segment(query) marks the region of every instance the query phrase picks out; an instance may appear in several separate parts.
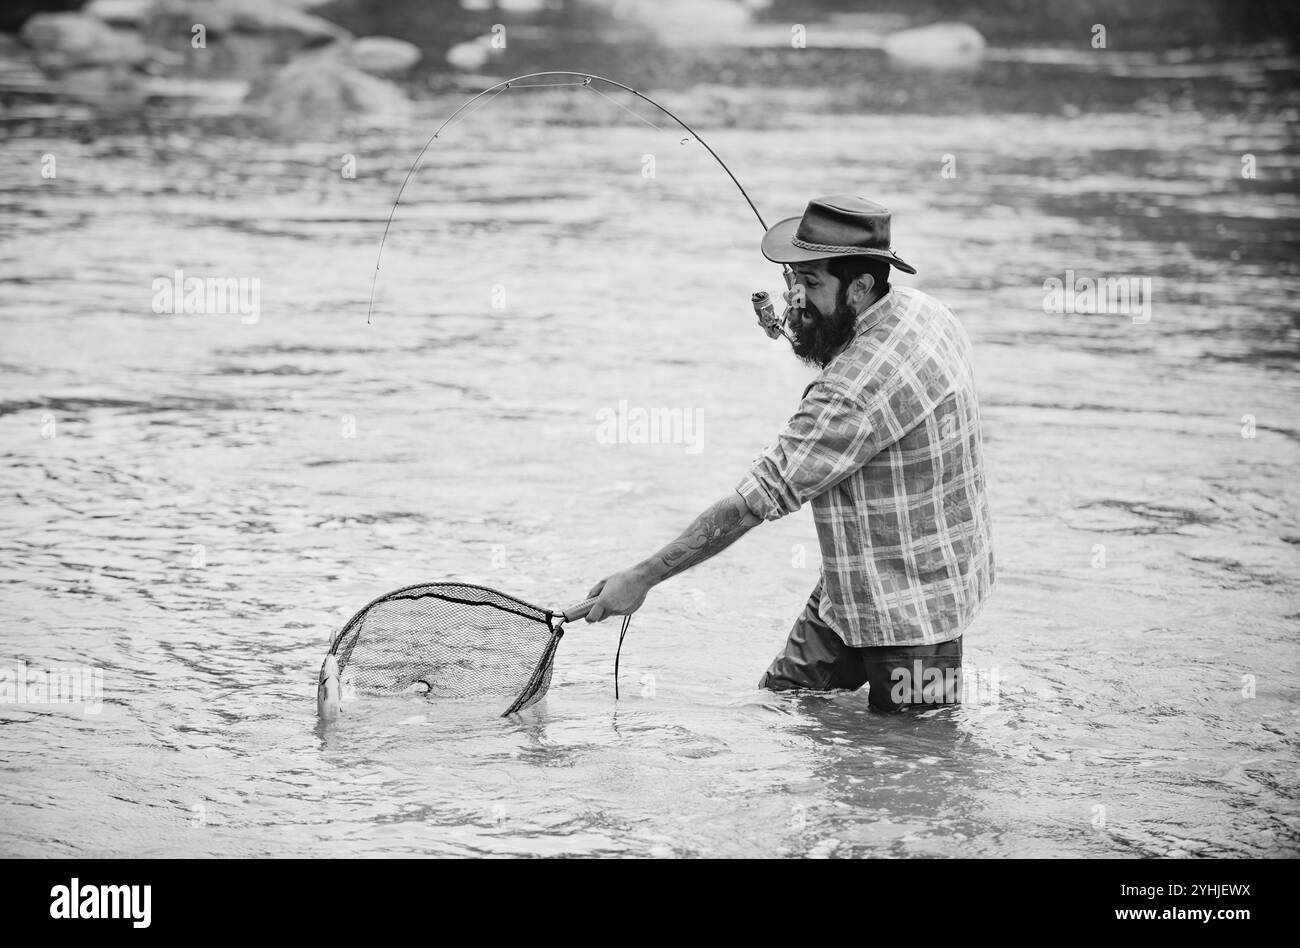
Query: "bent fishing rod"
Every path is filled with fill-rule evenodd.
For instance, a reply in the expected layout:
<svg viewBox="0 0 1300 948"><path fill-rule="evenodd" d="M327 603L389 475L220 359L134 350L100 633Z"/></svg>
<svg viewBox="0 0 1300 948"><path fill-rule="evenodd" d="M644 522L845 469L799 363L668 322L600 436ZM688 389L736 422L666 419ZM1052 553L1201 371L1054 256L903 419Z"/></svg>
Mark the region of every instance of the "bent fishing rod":
<svg viewBox="0 0 1300 948"><path fill-rule="evenodd" d="M371 323L374 299L384 246L405 189L419 167L427 151L445 130L484 106L504 91L575 86L587 89L613 103L639 120L662 132L657 125L601 91L592 83L602 83L627 92L657 109L684 129L691 137L680 142L685 145L690 139L698 141L725 172L738 189L766 233L768 228L759 210L731 170L707 142L688 124L668 108L638 90L614 80L588 73L568 71L542 71L514 77L497 83L483 90L461 104L433 133L418 153L400 186L380 241L367 309L367 324ZM793 341L786 329L792 306L788 305L778 321L768 293L759 291L750 298L760 326L771 339L782 336ZM786 264L783 271L787 287L793 289L793 270ZM530 81L557 78L565 81Z"/></svg>

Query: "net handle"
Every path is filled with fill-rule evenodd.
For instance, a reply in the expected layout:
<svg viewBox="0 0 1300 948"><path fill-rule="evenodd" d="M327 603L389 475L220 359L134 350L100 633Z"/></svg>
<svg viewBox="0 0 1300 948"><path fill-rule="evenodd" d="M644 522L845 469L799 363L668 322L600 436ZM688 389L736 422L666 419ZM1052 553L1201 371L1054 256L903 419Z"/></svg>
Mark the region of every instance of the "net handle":
<svg viewBox="0 0 1300 948"><path fill-rule="evenodd" d="M560 614L566 622L570 622L585 618L597 601L599 597L592 597L570 607L562 611Z"/></svg>

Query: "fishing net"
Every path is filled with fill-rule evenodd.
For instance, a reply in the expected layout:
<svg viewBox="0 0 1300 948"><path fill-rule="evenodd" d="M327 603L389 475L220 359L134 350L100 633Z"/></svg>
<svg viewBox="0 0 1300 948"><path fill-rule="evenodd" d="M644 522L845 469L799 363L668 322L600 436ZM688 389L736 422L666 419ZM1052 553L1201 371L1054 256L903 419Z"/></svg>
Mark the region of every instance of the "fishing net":
<svg viewBox="0 0 1300 948"><path fill-rule="evenodd" d="M343 690L376 694L418 693L434 698L496 697L510 703L504 714L515 713L541 700L550 685L556 648L562 636L564 616L486 587L455 583L433 583L404 587L377 599L358 612L335 637L329 654L336 656Z"/></svg>

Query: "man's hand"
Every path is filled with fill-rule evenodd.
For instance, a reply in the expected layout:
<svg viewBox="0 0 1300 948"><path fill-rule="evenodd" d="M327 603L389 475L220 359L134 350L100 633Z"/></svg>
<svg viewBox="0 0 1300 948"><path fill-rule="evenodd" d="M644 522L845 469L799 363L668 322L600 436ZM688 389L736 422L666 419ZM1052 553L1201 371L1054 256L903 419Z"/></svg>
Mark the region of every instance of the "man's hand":
<svg viewBox="0 0 1300 948"><path fill-rule="evenodd" d="M586 617L587 622L598 622L611 615L629 615L635 612L643 603L652 585L637 567L635 567L612 575L596 584L588 594L588 598L600 596L598 602L594 604Z"/></svg>

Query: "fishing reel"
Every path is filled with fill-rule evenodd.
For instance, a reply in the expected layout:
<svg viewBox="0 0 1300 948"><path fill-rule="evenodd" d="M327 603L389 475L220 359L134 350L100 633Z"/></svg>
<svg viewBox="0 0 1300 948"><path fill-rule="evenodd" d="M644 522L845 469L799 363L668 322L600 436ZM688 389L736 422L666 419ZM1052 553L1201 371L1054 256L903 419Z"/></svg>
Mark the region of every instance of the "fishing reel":
<svg viewBox="0 0 1300 948"><path fill-rule="evenodd" d="M770 339L776 339L783 336L793 343L795 338L787 328L791 315L798 312L798 308L788 303L779 320L775 315L774 305L767 291L760 291L751 294L751 300L759 325ZM790 267L786 266L783 271L788 290L787 299L794 293L794 275Z"/></svg>

